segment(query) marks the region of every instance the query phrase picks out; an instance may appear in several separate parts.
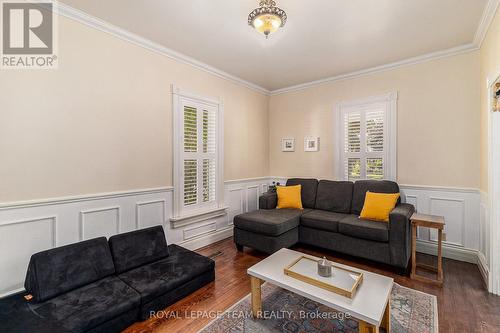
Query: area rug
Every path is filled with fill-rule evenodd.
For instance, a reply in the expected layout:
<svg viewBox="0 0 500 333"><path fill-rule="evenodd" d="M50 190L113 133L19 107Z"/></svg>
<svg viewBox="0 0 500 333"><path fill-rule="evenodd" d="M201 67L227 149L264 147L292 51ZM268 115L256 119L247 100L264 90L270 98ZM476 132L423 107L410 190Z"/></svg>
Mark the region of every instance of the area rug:
<svg viewBox="0 0 500 333"><path fill-rule="evenodd" d="M300 333L327 332L358 333L358 322L354 319L345 314L336 312L329 308L303 297L267 283L262 286L262 300L265 319L257 320L251 317L251 302L250 295L246 296L205 327L199 333L217 333L236 332L259 333L279 332ZM435 296L394 284L391 297L391 332L398 333L438 333L438 323L437 300Z"/></svg>

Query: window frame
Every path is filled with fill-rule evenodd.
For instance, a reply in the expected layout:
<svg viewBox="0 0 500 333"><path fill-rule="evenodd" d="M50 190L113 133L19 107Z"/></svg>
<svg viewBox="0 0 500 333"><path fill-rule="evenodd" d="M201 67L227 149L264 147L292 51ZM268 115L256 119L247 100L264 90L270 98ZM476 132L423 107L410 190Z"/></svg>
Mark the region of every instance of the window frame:
<svg viewBox="0 0 500 333"><path fill-rule="evenodd" d="M384 106L384 150L382 155L384 166L384 175L383 179L397 181L397 109L398 93L395 91L386 94L360 99L342 102L337 104L334 111L336 115L335 119L336 123L334 126L337 134L335 142L335 147L337 160L336 171L337 179L342 180L346 180L345 164L348 153L345 152L345 131L344 114L351 112L360 112L362 120L365 120L367 111L372 110L374 105L380 106ZM366 147L366 142L363 127L366 127L366 122L361 121L361 128L360 139L361 147ZM360 149L359 156L362 160L381 153L366 152L366 150ZM366 179L366 166L362 170L360 179Z"/></svg>
<svg viewBox="0 0 500 333"><path fill-rule="evenodd" d="M226 207L223 206L224 202L224 183L223 176L224 158L223 133L224 125L223 102L221 98L212 98L195 94L181 89L172 84L173 140L173 176L174 190L173 217L171 220L175 227L182 226L219 216L224 215ZM198 159L203 159L204 155L213 155L216 164L215 199L213 202L206 203L198 201L197 203L191 206L185 206L183 198L184 192L184 161L187 156L191 156ZM200 145L201 139L198 131L198 151L191 153L184 152L184 105L191 105L196 107L203 106L216 112L216 117L215 138L216 142L215 153L208 153L199 152L203 145ZM197 179L198 197L201 197L202 185L200 181L202 178L202 167L198 162ZM199 127L203 120L198 118L198 125Z"/></svg>

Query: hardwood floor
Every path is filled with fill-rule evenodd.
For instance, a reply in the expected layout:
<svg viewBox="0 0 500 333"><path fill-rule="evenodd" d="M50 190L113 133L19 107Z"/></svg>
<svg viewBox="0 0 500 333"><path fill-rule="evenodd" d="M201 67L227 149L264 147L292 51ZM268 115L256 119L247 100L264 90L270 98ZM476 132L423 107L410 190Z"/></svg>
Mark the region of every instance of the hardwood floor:
<svg viewBox="0 0 500 333"><path fill-rule="evenodd" d="M408 276L397 275L387 267L381 267L376 264L326 251L310 247L298 246L293 249L306 253L318 256L325 256L329 259L395 278L395 283L431 294L436 295L438 300L439 326L441 333L452 332L500 332L500 297L489 294L485 287L477 266L472 264L445 259L443 263L444 271L444 283L442 288L411 280ZM264 254L245 248L244 252L238 252L233 243L232 239L227 239L202 249L197 252L208 256L220 251L220 255L214 258L216 262L216 281L212 283L166 309L159 318L152 318L141 323L137 323L127 329L125 333L148 333L197 332L212 320L211 318L194 318L194 311L223 311L245 296L250 293L250 280L246 273L247 268L265 258ZM430 261L435 258L419 254L418 259L424 261Z"/></svg>

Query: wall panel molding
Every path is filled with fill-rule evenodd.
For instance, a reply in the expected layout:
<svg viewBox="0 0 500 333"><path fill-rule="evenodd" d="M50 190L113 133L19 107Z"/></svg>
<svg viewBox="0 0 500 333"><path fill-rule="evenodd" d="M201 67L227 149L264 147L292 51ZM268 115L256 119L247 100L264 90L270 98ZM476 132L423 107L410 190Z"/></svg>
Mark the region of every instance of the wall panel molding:
<svg viewBox="0 0 500 333"><path fill-rule="evenodd" d="M426 186L418 187L414 185L409 186L405 185L400 186L404 200L415 205L419 213L426 214L441 215L445 217L446 226L445 227L446 239L442 243L455 247L461 247L472 250L478 251L480 247L480 195L477 189L435 187ZM430 230L426 228L420 228L417 235L419 240L431 242L437 242L437 234L435 230Z"/></svg>
<svg viewBox="0 0 500 333"><path fill-rule="evenodd" d="M216 231L217 231L217 226L216 222L209 222L198 226L185 228L183 231L183 238L185 242L194 238L198 238L204 235L212 233Z"/></svg>
<svg viewBox="0 0 500 333"><path fill-rule="evenodd" d="M463 247L465 246L465 199L458 199L442 197L429 196L430 206L430 214L433 215L444 215L442 216L450 215L450 212L455 211L457 207L450 207L446 208L444 213L441 211L436 211L435 206L432 204L439 201L446 203L460 203L459 221L452 220L448 219L445 226L444 232L446 233L447 230L453 229L460 230L460 239L454 242L448 240L444 240L443 243L451 244ZM433 241L437 241L437 232L434 230L432 230L430 239ZM451 227L450 224L451 223L459 224Z"/></svg>
<svg viewBox="0 0 500 333"><path fill-rule="evenodd" d="M57 215L47 215L15 220L1 221L0 227L0 297L23 290L24 280L31 253L53 248L57 246Z"/></svg>
<svg viewBox="0 0 500 333"><path fill-rule="evenodd" d="M245 211L247 212L251 210L257 210L259 207L259 197L261 194L259 185L255 185L251 186L246 187L246 209ZM252 196L255 201L255 204L251 207L250 207ZM255 193L250 193L253 191Z"/></svg>
<svg viewBox="0 0 500 333"><path fill-rule="evenodd" d="M79 238L81 241L97 237L98 232L102 228L99 228L99 224L106 225L107 229L114 228L114 233L109 229L108 234L102 234L108 236L120 233L121 214L120 210L121 206L114 206L112 207L106 207L81 211L80 210ZM114 226L109 226L110 221L109 218L111 216L106 216L108 212L112 212L115 217ZM88 231L91 227L86 225L86 223L90 223L94 222L95 229L94 233ZM92 221L91 217L88 217L90 215L95 215L94 218L98 218L99 215L103 215L100 220L96 220ZM86 236L86 229L89 233L89 237ZM89 220L91 221L87 221L87 217Z"/></svg>
<svg viewBox="0 0 500 333"><path fill-rule="evenodd" d="M57 217L58 216L54 215L52 216L48 216L38 217L27 219L15 221L11 221L3 223L0 224L0 230L2 230L1 228L14 225L25 224L39 222L49 220L51 221L50 226L51 224L51 232L50 230L51 237L51 241L52 247L56 247L57 245L57 227L56 229L57 221Z"/></svg>
<svg viewBox="0 0 500 333"><path fill-rule="evenodd" d="M227 193L230 194L226 196L225 200L229 203L227 204L228 208L228 225L233 225L233 217L244 212L244 207L245 201L244 203L243 195L244 189L239 187L236 188L228 189Z"/></svg>
<svg viewBox="0 0 500 333"><path fill-rule="evenodd" d="M150 224L147 226L158 225L158 224L164 226L166 222L167 223L166 209L167 203L165 199L160 199L156 200L140 202L137 202L135 208L135 215L136 229L138 229L146 227L143 222L141 218L141 209L145 209L146 206L156 205L160 204L161 206L162 213L161 214L161 223L156 223Z"/></svg>

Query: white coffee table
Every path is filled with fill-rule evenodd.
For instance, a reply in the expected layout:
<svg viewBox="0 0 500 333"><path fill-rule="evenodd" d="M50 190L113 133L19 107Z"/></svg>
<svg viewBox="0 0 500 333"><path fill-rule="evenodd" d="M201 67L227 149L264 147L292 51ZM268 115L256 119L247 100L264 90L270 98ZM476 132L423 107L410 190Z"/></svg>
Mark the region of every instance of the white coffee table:
<svg viewBox="0 0 500 333"><path fill-rule="evenodd" d="M284 268L303 255L319 261L318 258L288 249L282 249L246 270L251 278L252 302L252 313L256 318L260 318L262 313L261 290L262 283L268 282L341 312L346 313L359 320L359 332L365 332L378 333L381 326L386 332L390 333L390 297L393 284L393 279L370 272L337 263L334 265L363 273L363 281L352 299L315 286L284 274Z"/></svg>

